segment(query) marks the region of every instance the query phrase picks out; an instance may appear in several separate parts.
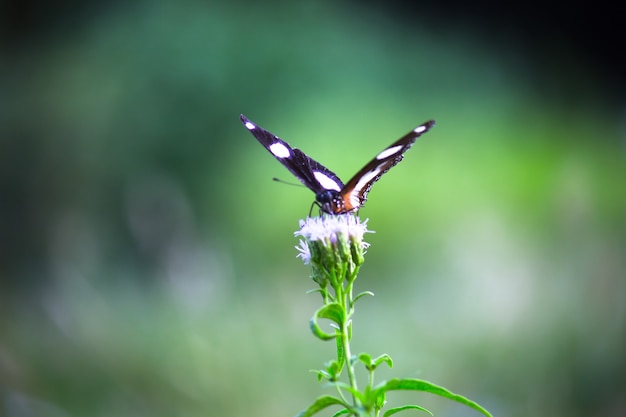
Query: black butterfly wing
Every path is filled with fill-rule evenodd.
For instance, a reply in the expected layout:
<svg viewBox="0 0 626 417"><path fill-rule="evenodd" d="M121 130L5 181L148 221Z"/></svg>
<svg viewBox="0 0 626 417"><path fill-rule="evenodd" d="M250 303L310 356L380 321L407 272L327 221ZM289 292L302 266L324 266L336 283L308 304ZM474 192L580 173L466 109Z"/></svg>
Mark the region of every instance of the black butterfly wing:
<svg viewBox="0 0 626 417"><path fill-rule="evenodd" d="M385 173L403 159L405 153L415 142L420 136L432 128L435 124L435 120L431 120L417 127L389 146L382 151L347 182L341 191L341 196L343 203L342 212L348 212L357 210L366 202L368 192L376 181Z"/></svg>
<svg viewBox="0 0 626 417"><path fill-rule="evenodd" d="M273 134L252 122L243 115L239 116L244 125L267 150L307 187L317 194L329 190L341 191L344 187L343 182L331 171L296 148L292 148L290 145Z"/></svg>

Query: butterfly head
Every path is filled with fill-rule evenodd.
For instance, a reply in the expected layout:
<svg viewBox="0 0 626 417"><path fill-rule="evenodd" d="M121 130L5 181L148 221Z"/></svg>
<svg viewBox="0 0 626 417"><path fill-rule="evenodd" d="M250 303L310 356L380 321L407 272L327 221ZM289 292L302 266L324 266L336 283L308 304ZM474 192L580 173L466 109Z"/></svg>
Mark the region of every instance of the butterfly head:
<svg viewBox="0 0 626 417"><path fill-rule="evenodd" d="M324 190L316 194L316 203L323 212L330 214L343 214L351 212L357 208L346 202L344 198L340 192L332 189Z"/></svg>

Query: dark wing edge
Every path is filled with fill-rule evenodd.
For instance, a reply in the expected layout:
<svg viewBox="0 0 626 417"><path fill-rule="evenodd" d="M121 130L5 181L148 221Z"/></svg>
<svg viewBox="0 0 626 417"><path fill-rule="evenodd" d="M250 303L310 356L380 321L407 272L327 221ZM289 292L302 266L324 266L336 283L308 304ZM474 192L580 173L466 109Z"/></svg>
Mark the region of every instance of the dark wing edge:
<svg viewBox="0 0 626 417"><path fill-rule="evenodd" d="M297 148L292 148L289 144L270 132L259 126L242 114L240 119L244 125L261 144L298 179L307 187L317 194L328 189L335 189L339 191L344 187L343 183L336 174L318 162L309 157L303 152ZM316 177L316 171L319 175Z"/></svg>
<svg viewBox="0 0 626 417"><path fill-rule="evenodd" d="M380 152L348 181L341 191L341 194L345 205L352 210L356 210L362 206L367 200L367 195L375 182L384 174L397 164L404 158L404 154L416 141L421 135L429 131L435 124L435 120L429 120L415 128Z"/></svg>

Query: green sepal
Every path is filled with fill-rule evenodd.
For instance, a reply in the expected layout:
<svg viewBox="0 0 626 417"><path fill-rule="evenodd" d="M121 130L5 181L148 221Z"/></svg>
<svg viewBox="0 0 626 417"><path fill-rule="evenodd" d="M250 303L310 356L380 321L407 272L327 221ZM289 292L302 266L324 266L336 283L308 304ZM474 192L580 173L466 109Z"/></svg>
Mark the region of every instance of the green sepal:
<svg viewBox="0 0 626 417"><path fill-rule="evenodd" d="M336 260L338 265L341 264L348 265L351 261L351 246L347 236L343 233L339 233L337 236L337 241L334 246L337 248L337 255Z"/></svg>
<svg viewBox="0 0 626 417"><path fill-rule="evenodd" d="M383 417L389 417L395 414L405 410L414 409L425 412L433 416L432 412L429 411L429 410L419 406L415 405L404 405L406 406L397 407L387 410L383 415Z"/></svg>
<svg viewBox="0 0 626 417"><path fill-rule="evenodd" d="M312 268L311 273L311 277L321 288L325 288L328 284L328 274L324 267L319 263L320 254L315 255L314 252L320 250L314 245L309 245L312 252L312 257L311 264Z"/></svg>
<svg viewBox="0 0 626 417"><path fill-rule="evenodd" d="M330 406L335 405L339 405L347 409L351 408L349 405L338 398L330 396L323 396L318 398L306 409L297 414L297 417L309 417L314 415L324 409Z"/></svg>
<svg viewBox="0 0 626 417"><path fill-rule="evenodd" d="M488 417L492 417L492 415L485 409L476 403L460 395L454 393L442 387L424 380L408 378L398 379L396 378L383 382L376 387L374 391L377 392L387 392L395 390L407 390L422 391L441 396L448 399L465 405L472 408Z"/></svg>
<svg viewBox="0 0 626 417"><path fill-rule="evenodd" d="M331 340L337 336L337 332L331 334L326 332L321 329L317 322L320 318L329 320L336 324L339 329L342 328L345 318L345 312L341 305L334 303L330 303L318 309L310 320L310 327L314 335L324 341Z"/></svg>
<svg viewBox="0 0 626 417"><path fill-rule="evenodd" d="M357 240L355 239L351 239L352 241L350 246L351 250L352 260L357 267L357 268L364 263L364 251L362 242L355 241Z"/></svg>

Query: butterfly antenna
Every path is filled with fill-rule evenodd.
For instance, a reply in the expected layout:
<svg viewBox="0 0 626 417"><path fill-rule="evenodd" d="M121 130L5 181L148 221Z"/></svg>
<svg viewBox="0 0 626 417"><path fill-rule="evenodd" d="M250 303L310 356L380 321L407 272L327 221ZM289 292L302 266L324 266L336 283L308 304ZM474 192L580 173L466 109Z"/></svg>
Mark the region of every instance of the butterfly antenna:
<svg viewBox="0 0 626 417"><path fill-rule="evenodd" d="M278 178L274 177L272 179L273 181L287 185L303 187L303 184L299 183L294 183L282 180Z"/></svg>

